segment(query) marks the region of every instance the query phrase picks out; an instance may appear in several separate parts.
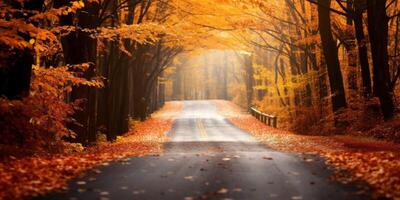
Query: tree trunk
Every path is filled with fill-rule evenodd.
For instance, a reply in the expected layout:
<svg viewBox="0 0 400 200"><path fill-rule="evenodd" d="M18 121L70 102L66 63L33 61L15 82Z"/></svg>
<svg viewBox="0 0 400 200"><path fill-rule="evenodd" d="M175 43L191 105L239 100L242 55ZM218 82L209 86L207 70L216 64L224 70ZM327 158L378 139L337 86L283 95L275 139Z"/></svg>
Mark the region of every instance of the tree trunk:
<svg viewBox="0 0 400 200"><path fill-rule="evenodd" d="M252 56L250 55L244 55L244 62L246 74L246 80L245 78L246 84L246 88L247 106L249 110L253 105L253 101L252 103L253 98L253 94L254 74L252 62Z"/></svg>
<svg viewBox="0 0 400 200"><path fill-rule="evenodd" d="M362 90L363 96L367 98L371 96L372 95L371 78L369 64L368 55L368 51L366 43L366 39L363 27L363 11L364 9L361 1L355 1L354 8L355 6L354 25L355 31L358 49L358 55L361 68L362 84Z"/></svg>
<svg viewBox="0 0 400 200"><path fill-rule="evenodd" d="M357 96L358 87L357 80L357 57L355 54L356 44L355 39L356 41L355 36L352 32L346 31L345 45L344 45L346 50L348 61L348 70L347 79L349 95L349 99L352 99ZM348 0L347 3L347 9L352 10L354 6L354 4L353 0ZM347 17L347 25L352 27L353 23L353 18L351 17Z"/></svg>
<svg viewBox="0 0 400 200"><path fill-rule="evenodd" d="M162 107L164 105L165 101L165 83L163 82L159 82L158 85L158 91L157 108L155 109L158 109ZM161 73L160 76L162 78L164 78L164 73Z"/></svg>
<svg viewBox="0 0 400 200"><path fill-rule="evenodd" d="M208 59L207 55L204 55L203 57L204 61L203 72L204 83L203 81L204 87L204 99L208 99L210 98L209 75L208 69L209 67Z"/></svg>
<svg viewBox="0 0 400 200"><path fill-rule="evenodd" d="M393 117L394 110L395 108L393 100L393 96L392 92L390 88L390 78L388 58L388 23L389 19L386 12L386 0L367 0L368 24L368 28L372 54L373 66L374 94L378 95L382 112L385 119L389 119Z"/></svg>
<svg viewBox="0 0 400 200"><path fill-rule="evenodd" d="M319 0L318 11L319 24L319 28L321 39L323 51L325 59L327 66L330 88L332 95L331 99L333 112L335 112L342 108L346 107L346 102L344 90L342 74L340 69L340 65L338 57L338 52L335 41L332 34L331 25L330 10L331 0Z"/></svg>
<svg viewBox="0 0 400 200"><path fill-rule="evenodd" d="M174 100L183 100L183 93L182 89L183 79L183 74L182 67L184 67L180 64L178 64L177 66L176 64L176 69L173 81L173 93L172 95Z"/></svg>
<svg viewBox="0 0 400 200"><path fill-rule="evenodd" d="M83 77L89 79L95 76L95 67L97 60L97 39L92 38L89 32L80 30L85 28L93 30L98 26L98 19L99 5L96 3L85 2L85 7L81 10L78 11L78 18L77 27L82 28L71 32L67 35L63 36L61 40L64 54L65 63L75 65L73 64L89 63L90 68L83 72ZM96 89L85 86L74 87L70 95L72 101L79 100L83 100L82 109L75 112L73 118L80 124L71 124L70 127L78 136L77 138L80 143L87 145L92 142L95 142L96 136ZM70 15L61 17L61 25L74 25L74 20L72 15ZM67 4L71 1L60 1L55 4L55 7L59 7Z"/></svg>
<svg viewBox="0 0 400 200"><path fill-rule="evenodd" d="M222 72L222 99L227 100L228 100L228 56L227 52L224 52L224 60Z"/></svg>

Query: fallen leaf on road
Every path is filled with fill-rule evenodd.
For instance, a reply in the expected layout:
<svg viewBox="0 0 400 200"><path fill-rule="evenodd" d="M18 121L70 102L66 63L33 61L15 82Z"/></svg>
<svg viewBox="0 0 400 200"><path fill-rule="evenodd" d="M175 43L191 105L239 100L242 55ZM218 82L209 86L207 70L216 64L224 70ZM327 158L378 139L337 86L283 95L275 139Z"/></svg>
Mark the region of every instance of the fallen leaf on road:
<svg viewBox="0 0 400 200"><path fill-rule="evenodd" d="M263 159L269 160L273 160L273 158L271 157L264 156Z"/></svg>
<svg viewBox="0 0 400 200"><path fill-rule="evenodd" d="M84 181L77 181L76 184L79 185L85 185L87 183Z"/></svg>
<svg viewBox="0 0 400 200"><path fill-rule="evenodd" d="M292 195L291 200L301 200L304 199L300 196L293 196Z"/></svg>
<svg viewBox="0 0 400 200"><path fill-rule="evenodd" d="M176 191L173 189L168 189L168 192L172 193Z"/></svg>
<svg viewBox="0 0 400 200"><path fill-rule="evenodd" d="M76 190L80 193L86 192L86 189L85 189L80 188Z"/></svg>
<svg viewBox="0 0 400 200"><path fill-rule="evenodd" d="M313 162L314 160L315 159L307 158L309 159L304 159L305 162Z"/></svg>
<svg viewBox="0 0 400 200"><path fill-rule="evenodd" d="M138 194L142 194L145 193L145 190L134 190L132 193L136 195Z"/></svg>
<svg viewBox="0 0 400 200"><path fill-rule="evenodd" d="M221 188L221 189L217 191L217 194L226 194L229 190L225 188Z"/></svg>
<svg viewBox="0 0 400 200"><path fill-rule="evenodd" d="M193 181L194 180L193 176L185 176L184 179L186 180Z"/></svg>
<svg viewBox="0 0 400 200"><path fill-rule="evenodd" d="M224 161L228 161L232 159L226 157L226 158L221 159Z"/></svg>
<svg viewBox="0 0 400 200"><path fill-rule="evenodd" d="M300 174L297 172L293 171L290 171L287 173L297 176Z"/></svg>

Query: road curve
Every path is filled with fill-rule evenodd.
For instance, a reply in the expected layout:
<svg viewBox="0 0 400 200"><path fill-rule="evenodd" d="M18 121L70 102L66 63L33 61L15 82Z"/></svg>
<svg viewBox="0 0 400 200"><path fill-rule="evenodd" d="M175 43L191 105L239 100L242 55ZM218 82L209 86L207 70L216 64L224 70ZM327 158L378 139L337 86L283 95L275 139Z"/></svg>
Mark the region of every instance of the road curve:
<svg viewBox="0 0 400 200"><path fill-rule="evenodd" d="M233 125L216 112L215 106L210 101L185 101L183 111L177 119L170 133L171 141L165 144L165 154L158 156L131 157L123 162L117 161L107 166L98 167L96 171L101 171L101 173L88 172L82 177L71 182L68 191L51 194L37 199L130 199L150 200L161 199L176 200L209 199L235 199L239 200L278 199L324 199L367 199L368 197L356 195L358 189L353 185L344 185L327 180L331 172L323 163L323 160L317 157L312 157L313 162L306 162L303 155L291 154L274 151L256 142L249 134ZM86 181L86 185L78 185L79 181Z"/></svg>

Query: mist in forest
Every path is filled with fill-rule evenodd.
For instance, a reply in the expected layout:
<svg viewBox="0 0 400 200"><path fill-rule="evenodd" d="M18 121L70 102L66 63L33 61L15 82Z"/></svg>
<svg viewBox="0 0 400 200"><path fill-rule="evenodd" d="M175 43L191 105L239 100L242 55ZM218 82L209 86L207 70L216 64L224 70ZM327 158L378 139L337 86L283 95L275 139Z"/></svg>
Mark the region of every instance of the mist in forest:
<svg viewBox="0 0 400 200"><path fill-rule="evenodd" d="M168 81L166 89L166 99L171 100L185 100L208 99L220 99L231 100L237 98L241 98L239 94L245 93L245 82L243 62L243 55L240 54L233 51L213 50L208 50L198 54L188 55L182 55L177 57L173 65L173 72L167 78Z"/></svg>

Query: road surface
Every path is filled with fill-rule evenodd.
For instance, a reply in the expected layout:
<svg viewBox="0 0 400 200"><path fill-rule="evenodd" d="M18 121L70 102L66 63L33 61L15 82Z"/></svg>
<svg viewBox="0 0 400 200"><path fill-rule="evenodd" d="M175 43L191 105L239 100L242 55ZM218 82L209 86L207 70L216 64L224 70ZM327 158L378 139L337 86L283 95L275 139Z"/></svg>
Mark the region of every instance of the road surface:
<svg viewBox="0 0 400 200"><path fill-rule="evenodd" d="M101 171L101 173L88 172L82 177L70 183L68 191L48 195L38 199L129 199L152 200L159 199L178 200L207 199L236 199L240 200L275 199L367 199L364 197L355 195L357 187L343 185L328 180L331 171L323 164L323 160L312 156L313 162L306 162L305 155L289 154L272 150L256 142L249 134L233 125L216 112L215 106L210 101L185 101L183 111L177 119L169 134L173 140L165 145L165 154L139 157L131 157L123 161L112 162L107 166L98 167L95 171ZM79 185L83 181L87 184Z"/></svg>

